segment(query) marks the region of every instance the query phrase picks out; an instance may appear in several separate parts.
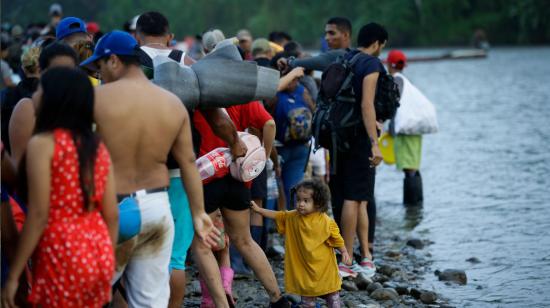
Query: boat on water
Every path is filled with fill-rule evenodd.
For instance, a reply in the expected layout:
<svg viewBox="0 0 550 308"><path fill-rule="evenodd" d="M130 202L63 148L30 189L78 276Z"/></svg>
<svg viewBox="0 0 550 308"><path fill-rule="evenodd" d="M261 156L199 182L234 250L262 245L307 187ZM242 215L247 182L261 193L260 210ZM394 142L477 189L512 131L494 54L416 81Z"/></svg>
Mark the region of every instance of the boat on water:
<svg viewBox="0 0 550 308"><path fill-rule="evenodd" d="M428 61L451 60L474 59L486 58L488 54L488 50L484 49L475 49L462 49L450 51L436 56L412 56L407 59L408 62L424 62Z"/></svg>

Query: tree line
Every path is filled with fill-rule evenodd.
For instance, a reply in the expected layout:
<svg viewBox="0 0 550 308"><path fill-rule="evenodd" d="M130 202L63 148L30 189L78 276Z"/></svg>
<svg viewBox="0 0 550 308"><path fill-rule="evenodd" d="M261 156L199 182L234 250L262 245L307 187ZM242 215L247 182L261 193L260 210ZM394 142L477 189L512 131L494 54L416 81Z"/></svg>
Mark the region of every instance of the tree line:
<svg viewBox="0 0 550 308"><path fill-rule="evenodd" d="M296 40L306 46L313 47L319 46L326 20L334 16L344 16L351 19L355 35L362 24L374 21L382 24L389 30L391 46L435 46L468 45L475 30L483 29L492 45L549 44L550 38L550 1L542 0L360 0L329 1L313 0L259 0L253 1L233 0L60 0L65 16L77 16L89 21L99 21L103 31L122 28L123 23L139 13L151 10L161 11L170 21L172 30L180 40L185 35L195 35L211 28L220 28L229 37L242 28L250 29L254 37L266 37L270 31L286 31ZM2 11L2 21L24 26L32 22L48 20L48 8L52 2L41 0L1 1Z"/></svg>

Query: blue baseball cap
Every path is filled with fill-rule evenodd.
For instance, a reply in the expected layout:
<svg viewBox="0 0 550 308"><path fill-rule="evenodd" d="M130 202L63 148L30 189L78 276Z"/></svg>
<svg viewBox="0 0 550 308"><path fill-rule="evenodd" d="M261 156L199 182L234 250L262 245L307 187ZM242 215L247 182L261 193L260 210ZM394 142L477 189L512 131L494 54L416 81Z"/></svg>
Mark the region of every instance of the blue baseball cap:
<svg viewBox="0 0 550 308"><path fill-rule="evenodd" d="M56 28L56 39L61 40L66 37L74 33L87 33L86 29L86 25L83 20L76 17L66 17L59 22Z"/></svg>
<svg viewBox="0 0 550 308"><path fill-rule="evenodd" d="M113 55L121 55L132 56L136 55L136 49L138 45L136 39L126 32L115 30L104 35L98 42L95 48L93 55L81 63L80 66L86 67L93 70L98 70L94 63L99 59Z"/></svg>

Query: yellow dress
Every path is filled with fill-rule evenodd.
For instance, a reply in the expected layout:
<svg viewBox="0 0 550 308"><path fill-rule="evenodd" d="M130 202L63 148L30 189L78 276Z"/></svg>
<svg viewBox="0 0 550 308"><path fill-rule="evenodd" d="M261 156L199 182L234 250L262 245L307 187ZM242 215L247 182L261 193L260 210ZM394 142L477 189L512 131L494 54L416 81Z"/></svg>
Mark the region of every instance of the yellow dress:
<svg viewBox="0 0 550 308"><path fill-rule="evenodd" d="M344 246L344 241L334 220L324 213L316 212L303 216L294 210L278 212L275 219L278 232L285 235L285 288L286 292L298 295L311 297L324 295L341 290L341 279L338 272L338 268L334 248Z"/></svg>

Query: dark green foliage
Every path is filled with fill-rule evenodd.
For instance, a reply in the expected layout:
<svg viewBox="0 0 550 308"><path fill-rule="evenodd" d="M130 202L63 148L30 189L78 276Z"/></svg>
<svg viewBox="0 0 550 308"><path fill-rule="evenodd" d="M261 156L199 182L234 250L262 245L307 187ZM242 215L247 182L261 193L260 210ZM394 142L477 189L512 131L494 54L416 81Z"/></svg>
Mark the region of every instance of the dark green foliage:
<svg viewBox="0 0 550 308"><path fill-rule="evenodd" d="M299 1L283 0L272 1L214 0L66 0L57 2L62 4L66 16L76 16L100 22L103 31L120 28L125 21L138 14L148 10L159 10L167 16L178 39L187 34L193 35L214 27L222 29L228 36L233 35L241 28L249 28L255 37L266 36L272 30L286 31L306 46L318 46L324 30L324 24L331 16L345 16L351 19L354 29L354 40L360 26L372 21L385 25L390 33L390 45L395 46L419 46L466 45L470 43L474 30L480 28L485 30L491 44L541 44L550 43L550 1L544 0L362 0L329 1L303 0ZM47 21L47 14L50 1L36 0L24 1L1 1L3 22L7 21L24 25L33 21Z"/></svg>

